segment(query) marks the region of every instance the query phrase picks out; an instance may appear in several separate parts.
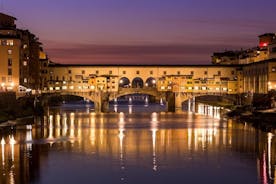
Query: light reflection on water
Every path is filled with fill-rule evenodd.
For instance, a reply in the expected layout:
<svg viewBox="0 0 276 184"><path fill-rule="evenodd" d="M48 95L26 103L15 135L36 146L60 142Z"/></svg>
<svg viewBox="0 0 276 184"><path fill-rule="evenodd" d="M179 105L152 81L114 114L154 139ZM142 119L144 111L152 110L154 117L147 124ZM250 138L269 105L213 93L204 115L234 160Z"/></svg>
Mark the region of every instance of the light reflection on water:
<svg viewBox="0 0 276 184"><path fill-rule="evenodd" d="M272 183L274 176L274 166L276 162L276 152L275 137L273 133L265 133L252 127L245 123L237 123L233 120L222 119L217 114L221 109L214 107L208 107L200 105L194 109L197 113L168 113L156 112L138 113L133 104L131 114L128 110L119 113L97 114L86 109L82 110L76 110L61 108L50 109L42 119L37 119L34 125L21 126L1 134L1 169L0 183L123 183L260 183Z"/></svg>

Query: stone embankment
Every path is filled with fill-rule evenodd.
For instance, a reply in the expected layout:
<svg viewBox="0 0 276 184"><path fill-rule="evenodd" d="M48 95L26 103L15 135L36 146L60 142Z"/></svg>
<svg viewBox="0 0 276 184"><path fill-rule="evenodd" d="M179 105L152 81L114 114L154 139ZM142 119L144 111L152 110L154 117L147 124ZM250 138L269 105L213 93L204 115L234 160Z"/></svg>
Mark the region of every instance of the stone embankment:
<svg viewBox="0 0 276 184"><path fill-rule="evenodd" d="M4 122L9 120L13 120L18 118L30 116L34 115L36 113L37 109L34 108L34 97L30 96L24 97L17 99L15 93L11 92L1 92L0 95L0 122Z"/></svg>

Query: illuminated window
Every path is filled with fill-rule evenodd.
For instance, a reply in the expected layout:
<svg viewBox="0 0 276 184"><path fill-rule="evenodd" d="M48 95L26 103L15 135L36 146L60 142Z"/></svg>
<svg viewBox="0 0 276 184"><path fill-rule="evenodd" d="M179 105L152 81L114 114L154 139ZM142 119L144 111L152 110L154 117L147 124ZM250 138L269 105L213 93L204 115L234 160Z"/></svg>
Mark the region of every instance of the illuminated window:
<svg viewBox="0 0 276 184"><path fill-rule="evenodd" d="M11 55L12 54L12 50L10 49L8 49L8 55Z"/></svg>
<svg viewBox="0 0 276 184"><path fill-rule="evenodd" d="M23 61L23 65L26 66L27 66L27 61Z"/></svg>
<svg viewBox="0 0 276 184"><path fill-rule="evenodd" d="M24 44L23 47L23 49L26 49L27 48L27 44Z"/></svg>
<svg viewBox="0 0 276 184"><path fill-rule="evenodd" d="M276 72L276 67L272 67L272 72Z"/></svg>
<svg viewBox="0 0 276 184"><path fill-rule="evenodd" d="M27 83L27 78L24 78L24 83Z"/></svg>
<svg viewBox="0 0 276 184"><path fill-rule="evenodd" d="M14 44L13 40L7 40L6 45L11 46L15 45Z"/></svg>

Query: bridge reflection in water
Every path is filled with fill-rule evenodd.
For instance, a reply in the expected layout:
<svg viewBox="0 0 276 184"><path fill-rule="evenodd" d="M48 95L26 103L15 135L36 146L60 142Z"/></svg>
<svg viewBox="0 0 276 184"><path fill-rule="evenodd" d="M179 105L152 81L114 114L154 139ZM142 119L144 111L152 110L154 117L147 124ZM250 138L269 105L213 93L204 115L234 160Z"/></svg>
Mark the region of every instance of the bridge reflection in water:
<svg viewBox="0 0 276 184"><path fill-rule="evenodd" d="M1 152L0 183L57 183L61 181L71 183L75 182L74 178L83 181L108 182L119 183L124 180L134 183L138 183L142 181L149 181L146 176L152 176L161 183L169 180L173 183L177 181L183 182L192 180L196 183L207 182L216 183L215 181L226 183L243 181L253 183L268 183L274 179L274 165L276 161L276 147L274 134L261 132L244 123L238 124L232 120L221 120L216 114L213 118L191 113L181 113L177 114L167 113L145 113L139 114L119 113L101 114L81 112L65 111L61 109L53 109L41 120L37 119L34 125L22 126L16 129L2 134L1 145ZM210 110L210 107L201 106L198 111L213 114L217 109ZM172 175L160 177L152 172L167 174ZM64 177L62 181L58 176ZM200 179L197 175L202 175Z"/></svg>

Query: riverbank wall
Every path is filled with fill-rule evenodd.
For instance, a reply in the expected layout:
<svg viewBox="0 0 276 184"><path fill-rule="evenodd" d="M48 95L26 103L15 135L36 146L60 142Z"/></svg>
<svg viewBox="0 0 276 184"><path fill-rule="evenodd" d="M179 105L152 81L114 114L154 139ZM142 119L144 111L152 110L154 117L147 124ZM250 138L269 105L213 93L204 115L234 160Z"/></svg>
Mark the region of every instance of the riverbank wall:
<svg viewBox="0 0 276 184"><path fill-rule="evenodd" d="M0 122L4 122L10 120L14 120L14 119L23 117L30 116L34 115L35 111L34 106L34 97L30 96L23 97L18 99L16 99L16 94L13 92L1 92L0 95Z"/></svg>

